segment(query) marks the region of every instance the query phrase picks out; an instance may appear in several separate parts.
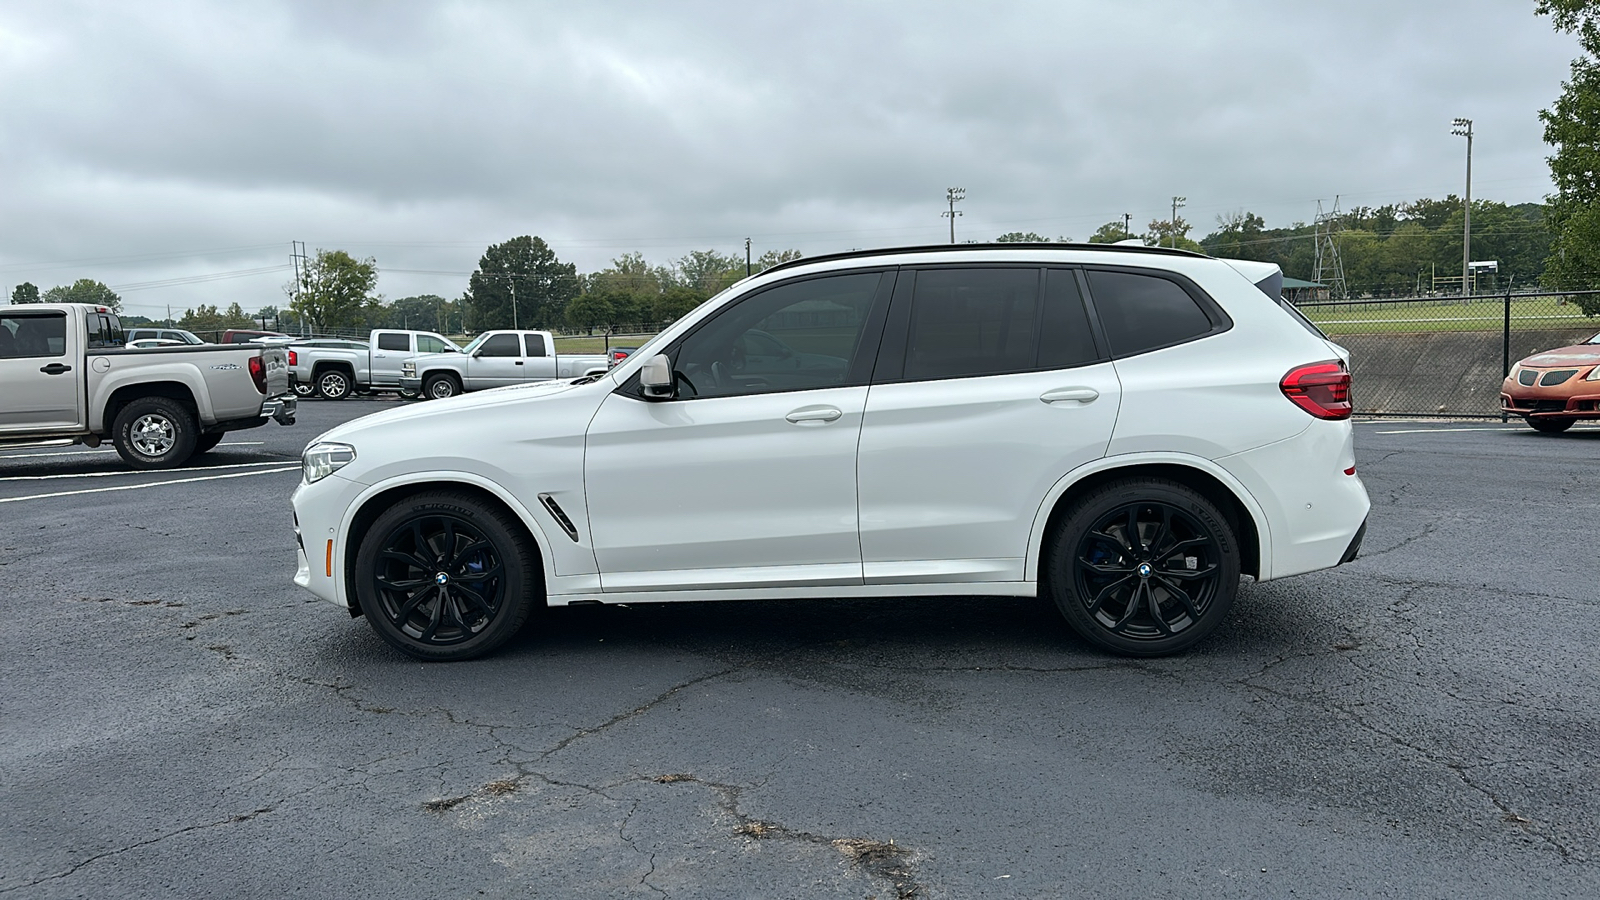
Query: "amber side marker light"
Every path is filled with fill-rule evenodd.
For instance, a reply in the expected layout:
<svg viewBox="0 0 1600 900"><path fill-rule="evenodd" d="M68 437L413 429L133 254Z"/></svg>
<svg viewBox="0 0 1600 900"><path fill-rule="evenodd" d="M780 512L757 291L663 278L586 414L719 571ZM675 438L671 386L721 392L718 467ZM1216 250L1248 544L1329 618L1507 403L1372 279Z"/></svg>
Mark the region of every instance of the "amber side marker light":
<svg viewBox="0 0 1600 900"><path fill-rule="evenodd" d="M332 577L333 549L333 540L329 539L326 544L326 559L325 568L327 577Z"/></svg>

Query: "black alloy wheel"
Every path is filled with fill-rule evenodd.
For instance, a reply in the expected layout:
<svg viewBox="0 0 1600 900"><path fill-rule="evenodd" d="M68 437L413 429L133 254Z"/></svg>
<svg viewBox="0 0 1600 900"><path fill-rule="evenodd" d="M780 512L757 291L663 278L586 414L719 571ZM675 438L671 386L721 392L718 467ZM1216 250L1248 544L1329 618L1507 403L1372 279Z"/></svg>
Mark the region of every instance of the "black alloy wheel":
<svg viewBox="0 0 1600 900"><path fill-rule="evenodd" d="M1565 432L1575 424L1575 419L1541 418L1527 417L1526 420L1530 427L1541 433L1554 434Z"/></svg>
<svg viewBox="0 0 1600 900"><path fill-rule="evenodd" d="M327 369L316 376L316 391L324 398L331 400L342 400L349 396L352 391L352 386L350 378L347 373L339 369Z"/></svg>
<svg viewBox="0 0 1600 900"><path fill-rule="evenodd" d="M452 376L445 374L436 374L428 377L423 388L423 396L428 399L445 399L461 393L460 385Z"/></svg>
<svg viewBox="0 0 1600 900"><path fill-rule="evenodd" d="M467 494L439 491L409 497L382 513L363 539L357 556L355 588L361 609L381 638L412 657L433 661L468 659L488 653L515 634L527 620L543 583L537 557L511 515Z"/></svg>
<svg viewBox="0 0 1600 900"><path fill-rule="evenodd" d="M1057 530L1049 581L1056 604L1074 630L1094 644L1128 656L1156 656L1178 652L1200 641L1225 619L1237 592L1240 564L1237 541L1225 517L1203 496L1181 484L1159 479L1131 479L1106 485L1079 501Z"/></svg>

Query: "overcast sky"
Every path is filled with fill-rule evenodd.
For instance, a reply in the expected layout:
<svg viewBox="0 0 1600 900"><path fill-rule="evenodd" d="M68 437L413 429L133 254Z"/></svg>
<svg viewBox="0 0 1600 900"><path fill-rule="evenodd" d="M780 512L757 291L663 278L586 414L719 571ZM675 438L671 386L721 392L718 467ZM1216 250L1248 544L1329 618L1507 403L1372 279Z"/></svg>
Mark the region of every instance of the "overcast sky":
<svg viewBox="0 0 1600 900"><path fill-rule="evenodd" d="M1228 211L1253 210L1272 227L1313 219L1318 201L1370 206L1462 191L1466 142L1449 134L1452 116L1475 119L1474 196L1510 202L1538 201L1551 189L1537 113L1556 97L1577 43L1533 14L1533 0L991 2L679 3L177 2L7 2L0 9L0 288L30 280L44 289L85 276L111 284L131 313L159 316L199 303L283 304L291 241L376 258L387 298L427 292L457 297L486 245L531 232L587 272L630 250L664 263L692 249L799 249L805 253L946 241L945 188L965 187L957 239L989 239L1013 229L1084 240L1098 225L1130 213L1139 231L1182 194L1197 238Z"/></svg>

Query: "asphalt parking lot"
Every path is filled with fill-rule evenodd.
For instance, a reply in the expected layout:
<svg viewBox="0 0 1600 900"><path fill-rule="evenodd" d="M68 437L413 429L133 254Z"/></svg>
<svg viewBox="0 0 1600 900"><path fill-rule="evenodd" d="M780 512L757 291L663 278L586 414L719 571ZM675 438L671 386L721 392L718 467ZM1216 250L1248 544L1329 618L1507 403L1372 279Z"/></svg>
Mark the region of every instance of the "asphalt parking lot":
<svg viewBox="0 0 1600 900"><path fill-rule="evenodd" d="M1600 893L1600 592L1596 589L1600 427L1551 436L1497 423L1359 423L1358 463L1375 505L1363 558L1331 572L1243 588L1230 624L1193 653L1156 662L1108 658L1077 641L1043 602L1006 599L923 599L560 609L491 660L424 666L393 653L361 622L293 587L294 547L287 505L301 448L325 428L396 401L304 402L298 425L240 432L186 472L130 474L110 450L0 451L0 567L5 650L0 655L0 896L7 897L1131 897L1593 897Z"/></svg>

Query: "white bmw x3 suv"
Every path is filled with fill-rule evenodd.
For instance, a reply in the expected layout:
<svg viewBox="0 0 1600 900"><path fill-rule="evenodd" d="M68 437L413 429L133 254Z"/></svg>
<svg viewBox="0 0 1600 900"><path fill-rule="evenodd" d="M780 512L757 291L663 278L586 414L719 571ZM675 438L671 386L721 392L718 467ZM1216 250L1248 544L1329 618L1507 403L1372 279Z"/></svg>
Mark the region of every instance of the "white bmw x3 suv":
<svg viewBox="0 0 1600 900"><path fill-rule="evenodd" d="M546 604L926 595L1049 596L1081 637L1112 652L1146 656L1177 652L1204 638L1227 616L1242 574L1264 581L1332 567L1356 557L1370 503L1355 470L1348 370L1342 352L1277 300L1278 267L1135 246L1005 244L856 252L785 263L738 283L670 327L610 371L574 380L506 388L372 415L329 430L304 451L304 481L292 497L301 549L296 583L368 620L383 640L420 659L464 659L494 650Z"/></svg>

